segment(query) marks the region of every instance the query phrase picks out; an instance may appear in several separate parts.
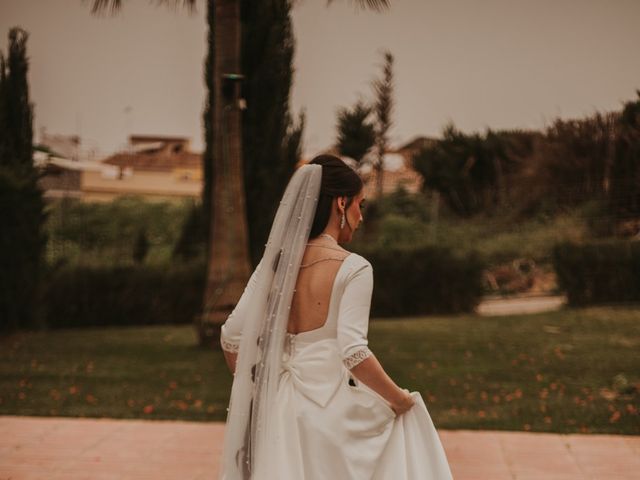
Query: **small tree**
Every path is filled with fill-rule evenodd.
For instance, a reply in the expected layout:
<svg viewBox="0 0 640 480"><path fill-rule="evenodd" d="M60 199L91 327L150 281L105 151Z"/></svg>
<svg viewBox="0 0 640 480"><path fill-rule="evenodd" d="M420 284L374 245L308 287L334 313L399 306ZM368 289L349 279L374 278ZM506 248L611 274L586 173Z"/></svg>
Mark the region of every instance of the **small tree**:
<svg viewBox="0 0 640 480"><path fill-rule="evenodd" d="M626 102L617 123L618 134L615 146L615 154L611 171L611 188L609 192L609 203L616 215L621 218L635 217L640 214L640 90L637 90L638 100Z"/></svg>
<svg viewBox="0 0 640 480"><path fill-rule="evenodd" d="M377 160L375 165L376 175L376 190L378 199L382 194L384 167L384 156L388 148L388 132L392 124L391 116L393 109L393 67L394 57L388 50L383 53L384 61L382 77L373 82L373 87L375 95L374 109L376 117L375 125L376 133L376 146Z"/></svg>
<svg viewBox="0 0 640 480"><path fill-rule="evenodd" d="M362 101L358 101L352 108L339 108L337 116L337 149L340 154L351 158L360 164L362 160L375 144L376 136L375 126L369 118L372 112L372 108L368 106Z"/></svg>

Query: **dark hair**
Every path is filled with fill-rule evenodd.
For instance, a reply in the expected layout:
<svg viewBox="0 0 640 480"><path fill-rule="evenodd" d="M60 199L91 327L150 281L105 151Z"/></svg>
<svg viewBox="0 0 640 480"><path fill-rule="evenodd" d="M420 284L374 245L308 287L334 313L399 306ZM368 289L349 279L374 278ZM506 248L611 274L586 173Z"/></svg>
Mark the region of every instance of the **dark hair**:
<svg viewBox="0 0 640 480"><path fill-rule="evenodd" d="M319 235L326 227L330 217L332 201L334 197L344 196L348 197L346 208L350 206L355 196L363 189L363 182L359 175L341 159L332 155L324 154L315 157L308 163L313 164L317 164L322 166L322 175L320 191L314 219L309 236L309 238L313 238Z"/></svg>

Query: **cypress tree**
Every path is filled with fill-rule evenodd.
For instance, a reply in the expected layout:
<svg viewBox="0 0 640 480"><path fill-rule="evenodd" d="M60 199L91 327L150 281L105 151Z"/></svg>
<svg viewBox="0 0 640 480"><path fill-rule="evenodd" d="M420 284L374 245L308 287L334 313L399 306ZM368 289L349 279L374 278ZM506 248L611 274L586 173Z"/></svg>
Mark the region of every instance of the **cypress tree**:
<svg viewBox="0 0 640 480"><path fill-rule="evenodd" d="M9 34L9 49L7 61L0 54L0 320L0 330L4 332L34 325L40 272L46 238L43 232L45 217L42 193L37 184L37 174L33 164L32 107L29 102L28 79L27 81L28 61L26 54L27 33L19 28L12 28Z"/></svg>
<svg viewBox="0 0 640 480"><path fill-rule="evenodd" d="M9 49L7 62L2 62L4 69L8 69L8 74L3 74L4 96L3 102L4 118L2 133L3 155L0 159L0 165L11 165L13 169L23 175L29 175L33 169L32 159L33 155L32 138L32 107L29 103L29 95L27 79L28 61L26 55L27 32L19 28L12 28L9 33Z"/></svg>
<svg viewBox="0 0 640 480"><path fill-rule="evenodd" d="M242 50L243 72L246 78L243 88L243 95L247 102L247 109L243 115L243 152L245 189L251 257L255 265L262 254L279 200L300 156L301 139L305 116L301 114L297 123L292 119L289 109L289 100L293 71L294 40L290 15L291 0L267 0L259 2L242 0Z"/></svg>

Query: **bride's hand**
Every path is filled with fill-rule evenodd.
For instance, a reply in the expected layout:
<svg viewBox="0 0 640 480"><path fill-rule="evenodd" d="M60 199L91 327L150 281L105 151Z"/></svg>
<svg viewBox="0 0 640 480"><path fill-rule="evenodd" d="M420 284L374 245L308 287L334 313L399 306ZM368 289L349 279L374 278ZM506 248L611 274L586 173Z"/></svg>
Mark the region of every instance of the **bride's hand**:
<svg viewBox="0 0 640 480"><path fill-rule="evenodd" d="M399 399L395 402L391 403L391 407L397 415L400 415L412 408L415 402L409 391L407 389L403 389L402 394Z"/></svg>

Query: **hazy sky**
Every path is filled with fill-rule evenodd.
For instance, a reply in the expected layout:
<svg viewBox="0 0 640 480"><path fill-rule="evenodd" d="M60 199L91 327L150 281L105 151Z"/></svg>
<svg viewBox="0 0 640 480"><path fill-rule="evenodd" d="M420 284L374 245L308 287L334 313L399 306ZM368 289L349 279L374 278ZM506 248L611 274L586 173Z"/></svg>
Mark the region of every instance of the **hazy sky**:
<svg viewBox="0 0 640 480"><path fill-rule="evenodd" d="M371 80L379 74L382 50L388 49L395 55L396 102L392 140L397 145L417 135L438 135L445 123L452 121L465 132L490 128L542 128L558 116L565 118L618 109L623 101L633 99L640 84L640 0L391 0L392 8L383 14L357 11L351 2L337 0L328 8L325 0L298 0L293 10L294 30L297 41L292 106L295 112L304 107L308 116L304 148L309 155L335 142L335 109L371 95ZM125 8L117 17L91 17L88 0L0 0L0 48L6 52L8 28L17 24L29 31L30 81L37 130L44 125L49 133L80 134L86 144L107 153L123 145L128 133L189 135L195 149L202 148L201 112L204 98L203 69L206 33L204 0L199 1L196 13L159 7L147 0L125 0Z"/></svg>

